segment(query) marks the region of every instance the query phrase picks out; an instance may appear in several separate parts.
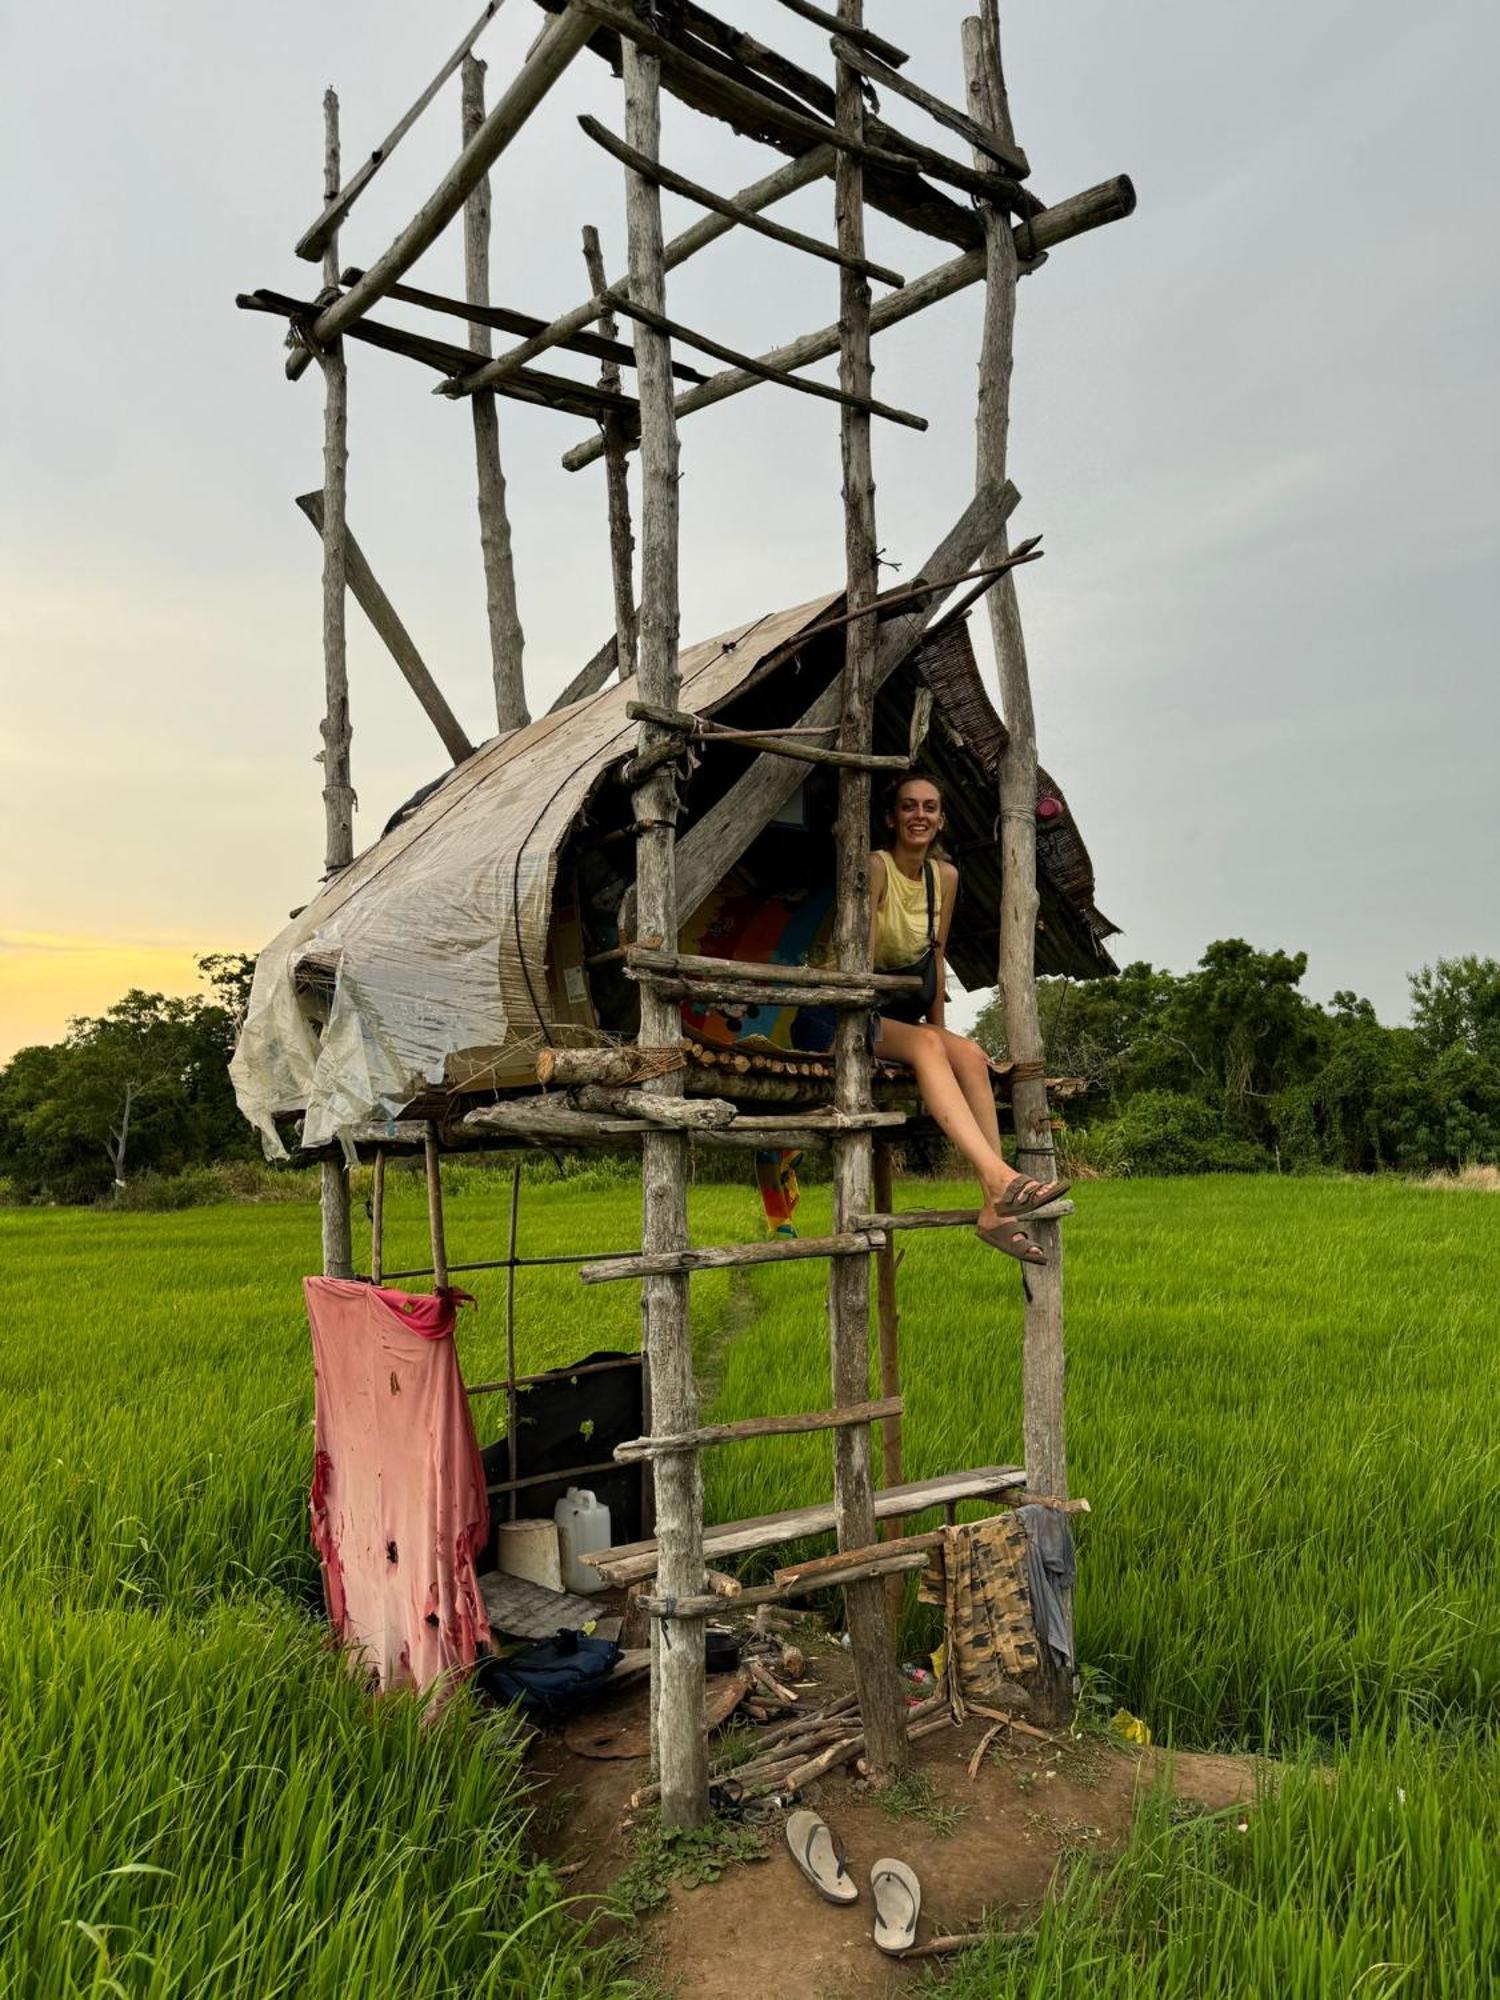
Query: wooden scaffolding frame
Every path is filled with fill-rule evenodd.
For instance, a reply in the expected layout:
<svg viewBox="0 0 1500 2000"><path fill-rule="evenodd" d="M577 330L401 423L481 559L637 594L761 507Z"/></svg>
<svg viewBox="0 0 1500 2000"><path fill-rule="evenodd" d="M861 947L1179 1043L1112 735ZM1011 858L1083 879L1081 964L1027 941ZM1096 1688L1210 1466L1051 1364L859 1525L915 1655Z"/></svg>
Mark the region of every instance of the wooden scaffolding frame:
<svg viewBox="0 0 1500 2000"><path fill-rule="evenodd" d="M298 502L323 538L325 874L354 858L344 604L353 592L458 764L473 750L347 526L348 340L371 342L438 370L440 393L472 403L479 521L499 728L516 728L528 715L496 403L511 397L596 421L599 435L563 455L570 470L605 460L616 634L561 699L634 672L635 946L624 954L642 999L636 1064L608 1051L562 1052L579 1087L569 1108L512 1102L469 1114L473 1139L495 1143L640 1144L643 1198L640 1253L561 1260L517 1257L518 1170L512 1189L507 1269L507 1373L502 1383L514 1442L518 1377L514 1333L514 1274L530 1262L578 1262L582 1281L640 1283L651 1431L615 1455L651 1465L656 1539L600 1558L611 1581L653 1578L652 1741L664 1819L691 1826L707 1811L701 1620L719 1600L707 1586L700 1452L724 1443L822 1429L832 1436L832 1506L708 1532L718 1555L833 1526L841 1556L812 1570L844 1589L866 1760L877 1782L903 1769L910 1745L891 1644L886 1583L917 1561L903 1523L923 1508L1001 1494L1064 1497L1062 1202L1032 1218L1049 1263L1023 1275L1025 1468L996 1466L903 1486L895 1231L971 1225L974 1211L893 1212L890 1115L872 1110L868 1012L889 983L867 967L870 774L907 761L872 755L873 700L959 582L989 604L1006 733L998 801L1004 872L999 977L1012 1056L1018 1157L1035 1178L1052 1177L1053 1145L1036 1005L1036 734L1013 570L1033 545L1009 551L1008 414L1016 283L1061 242L1132 212L1135 194L1125 176L1050 205L1031 193L1006 98L995 0L963 24L964 110L904 78L905 53L863 25L863 0L838 0L837 16L799 0L780 4L830 32L832 85L691 0L538 0L547 23L489 109L474 44L503 1L492 0L390 135L346 181L341 175L338 99L326 93L323 209L295 246L324 279L314 299L259 290L238 303L288 320L289 378L318 363L324 382L324 485ZM695 411L765 383L839 404L847 579L843 679L790 729L751 742L761 753L727 797L678 839L682 752L714 729L681 710L678 670L678 423ZM585 47L611 62L623 81L623 137L585 117L584 133L624 165L628 270L608 282L595 232L585 229L586 299L547 322L490 301L489 170ZM975 493L894 620L878 592L871 420L926 426L872 396L872 336L969 286L984 285ZM836 967L819 972L680 956L677 921L716 880L727 828L769 818L812 760L838 765ZM705 1427L697 1412L688 1302L694 1271L814 1257L828 1261L831 1408ZM820 1003L837 1009L832 1109L746 1120L731 1102L685 1096L678 1044L683 996ZM669 315L666 276L705 245L740 227L839 269L839 320L759 356L744 355ZM829 1145L835 1182L832 1235L703 1250L688 1247L688 1145L779 1142ZM339 233L364 189L447 80L462 71L461 152L432 194L372 265L340 270ZM661 90L789 156L787 163L730 197L691 182L660 159ZM910 282L866 255L865 216L871 206L958 251ZM448 299L404 284L414 260L461 215L465 239L465 299ZM353 1276L348 1170L322 1165L323 1269ZM784 228L763 213L795 189L833 178L832 239ZM967 159L898 131L873 111L874 84L969 143ZM370 314L386 296L466 322L467 347L381 323ZM438 1129L417 1128L426 1163L435 1282L448 1285ZM626 457L641 454L640 592L634 597ZM690 197L704 214L670 243L661 224L661 188ZM371 1277L382 1282L385 1150L375 1155ZM598 358L597 384L534 366L554 349ZM875 1259L881 1395L869 1394L870 1259ZM743 1599L794 1595L809 1566ZM837 353L837 388L798 372ZM875 1489L870 1430L882 1426L884 1488ZM682 349L724 364L710 375L680 359ZM494 332L522 337L495 356ZM800 739L836 728L836 746Z"/></svg>

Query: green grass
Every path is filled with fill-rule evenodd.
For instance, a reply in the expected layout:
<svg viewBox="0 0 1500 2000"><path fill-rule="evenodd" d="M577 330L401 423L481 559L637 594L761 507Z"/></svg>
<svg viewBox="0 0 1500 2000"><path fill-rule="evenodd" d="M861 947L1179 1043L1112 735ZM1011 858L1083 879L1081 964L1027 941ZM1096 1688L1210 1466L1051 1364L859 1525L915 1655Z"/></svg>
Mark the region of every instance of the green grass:
<svg viewBox="0 0 1500 2000"><path fill-rule="evenodd" d="M1149 1719L1159 1739L1263 1748L1293 1759L1293 1774L1248 1824L1148 1815L1118 1868L1085 1868L1035 1931L998 1944L953 1973L953 1996L1482 1996L1500 1984L1499 1580L1493 1519L1500 1391L1493 1302L1500 1293L1500 1208L1491 1197L1327 1180L1089 1184L1068 1235L1072 1485L1096 1505L1081 1534L1080 1648L1107 1696ZM323 1644L305 1514L312 1390L298 1278L316 1254L316 1213L294 1203L137 1215L0 1210L8 1314L0 1338L0 1615L0 1991L22 1995L604 1995L628 1990L606 1958L579 1946L558 1881L525 1861L517 1756L508 1722L457 1706L427 1729L409 1700L370 1705ZM1016 1268L963 1239L908 1236L902 1284L908 1477L1019 1456L1019 1300ZM695 1329L716 1415L820 1407L828 1395L821 1271L795 1266L694 1280ZM518 1327L527 1367L637 1340L636 1290L523 1273ZM710 1515L758 1513L825 1495L828 1440L805 1436L708 1455ZM526 1185L522 1249L620 1248L638 1240L634 1188L591 1176L568 1190ZM506 1185L469 1173L449 1206L454 1261L493 1254L504 1240ZM503 1353L500 1276L479 1273L461 1338L470 1379L496 1375ZM757 1234L753 1192L709 1186L693 1194L698 1241ZM420 1190L401 1180L393 1190L387 1264L426 1261ZM826 1223L826 1191L808 1190L798 1221L811 1233ZM477 1405L485 1438L504 1421L501 1397ZM923 1206L958 1192L910 1189Z"/></svg>

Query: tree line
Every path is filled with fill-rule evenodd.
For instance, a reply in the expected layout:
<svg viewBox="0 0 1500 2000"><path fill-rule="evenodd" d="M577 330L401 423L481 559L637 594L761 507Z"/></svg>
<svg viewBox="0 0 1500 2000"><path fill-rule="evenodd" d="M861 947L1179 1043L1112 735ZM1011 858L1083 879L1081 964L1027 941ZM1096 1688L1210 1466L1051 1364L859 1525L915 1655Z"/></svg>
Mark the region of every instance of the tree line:
<svg viewBox="0 0 1500 2000"><path fill-rule="evenodd" d="M1181 975L1137 961L1112 980L1039 980L1039 1002L1050 1071L1088 1078L1088 1095L1067 1105L1074 1144L1104 1170L1138 1173L1334 1169L1427 1171L1500 1160L1500 960L1471 956L1441 960L1410 976L1411 1024L1385 1026L1368 1001L1340 991L1326 1008L1300 992L1307 954L1257 950L1241 939L1212 943L1193 971ZM16 1199L82 1202L106 1199L142 1176L169 1177L212 1164L259 1159L258 1142L235 1105L226 1069L246 1004L255 961L241 953L200 958L206 993L185 999L133 990L102 1015L75 1019L60 1042L21 1049L0 1072L0 1182ZM995 1054L1005 1053L1001 1009L993 1000L980 1015L975 1034Z"/></svg>
<svg viewBox="0 0 1500 2000"><path fill-rule="evenodd" d="M1211 943L1194 970L1181 975L1137 961L1113 979L1079 982L1051 977L1037 982L1049 1071L1086 1076L1090 1093L1065 1107L1086 1157L1105 1170L1153 1173L1315 1169L1432 1171L1500 1161L1500 960L1471 956L1440 960L1409 976L1411 1024L1393 1027L1379 1022L1371 1002L1341 990L1325 1008L1300 992L1307 954L1257 950L1242 939ZM996 999L981 1014L975 1034L993 1053L1004 1053L1003 1015Z"/></svg>

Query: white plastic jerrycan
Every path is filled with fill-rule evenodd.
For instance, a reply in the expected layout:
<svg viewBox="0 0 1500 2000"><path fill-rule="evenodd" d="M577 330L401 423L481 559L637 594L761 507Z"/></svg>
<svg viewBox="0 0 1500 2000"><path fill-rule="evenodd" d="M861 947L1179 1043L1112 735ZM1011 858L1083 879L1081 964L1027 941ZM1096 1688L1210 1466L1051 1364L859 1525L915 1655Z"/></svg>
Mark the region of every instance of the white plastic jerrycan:
<svg viewBox="0 0 1500 2000"><path fill-rule="evenodd" d="M554 1508L564 1589L579 1594L593 1594L606 1588L605 1581L596 1568L581 1561L583 1555L610 1547L610 1511L591 1490L570 1487Z"/></svg>

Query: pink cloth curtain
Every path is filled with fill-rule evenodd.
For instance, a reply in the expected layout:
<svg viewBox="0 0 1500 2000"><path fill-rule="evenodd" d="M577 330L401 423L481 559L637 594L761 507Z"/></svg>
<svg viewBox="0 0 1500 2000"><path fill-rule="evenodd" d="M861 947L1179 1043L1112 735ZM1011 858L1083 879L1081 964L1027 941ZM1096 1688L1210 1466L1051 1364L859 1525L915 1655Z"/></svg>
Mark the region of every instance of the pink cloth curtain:
<svg viewBox="0 0 1500 2000"><path fill-rule="evenodd" d="M362 1283L317 1277L304 1280L315 1367L315 1454L311 1501L312 1537L322 1562L329 1618L340 1641L363 1660L379 1688L426 1688L447 1671L470 1666L489 1634L473 1564L489 1533L485 1479L453 1339L457 1307L452 1296L415 1296Z"/></svg>

